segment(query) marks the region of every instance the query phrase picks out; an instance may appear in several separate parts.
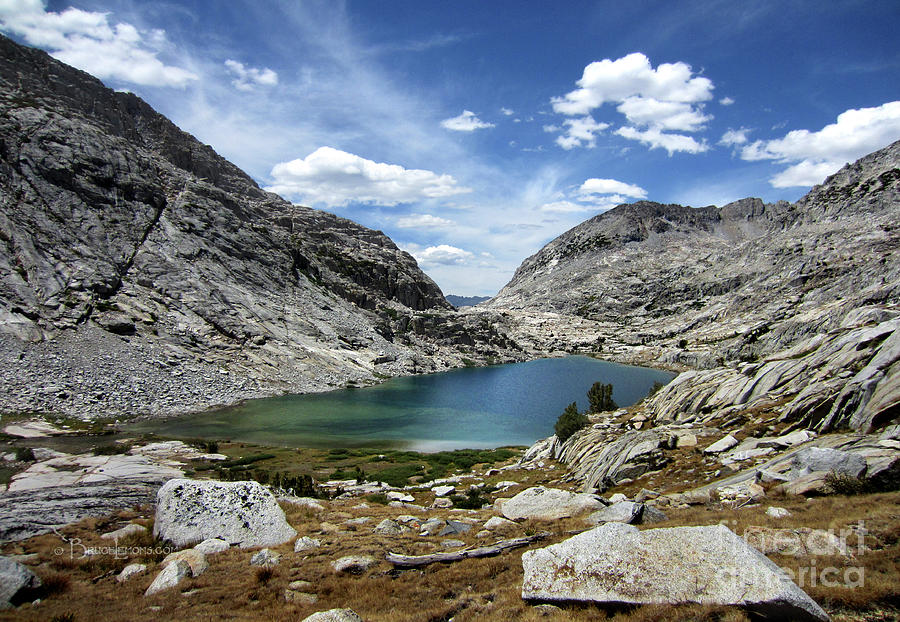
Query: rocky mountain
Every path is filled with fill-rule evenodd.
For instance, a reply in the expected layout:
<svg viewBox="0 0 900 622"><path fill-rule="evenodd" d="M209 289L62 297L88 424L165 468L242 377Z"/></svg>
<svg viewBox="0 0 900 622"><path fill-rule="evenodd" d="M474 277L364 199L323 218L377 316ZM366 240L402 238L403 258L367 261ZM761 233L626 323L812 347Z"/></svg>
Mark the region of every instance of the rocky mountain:
<svg viewBox="0 0 900 622"><path fill-rule="evenodd" d="M837 328L848 311L867 305L896 305L900 300L900 220L897 209L900 196L900 141L843 168L797 202L766 204L758 199L744 199L722 207L692 208L644 201L619 207L594 217L556 238L522 263L511 281L484 307L576 317L592 322L598 329L570 346L626 355L633 359L711 368L726 361L749 360L791 345L809 336Z"/></svg>
<svg viewBox="0 0 900 622"><path fill-rule="evenodd" d="M385 235L335 215L292 204L260 188L249 176L170 122L134 94L114 92L89 75L58 62L46 54L0 37L0 344L0 409L51 411L81 414L184 411L284 391L311 391L373 381L377 377L462 366L464 357L478 361L518 356L497 323L479 318L457 317L435 283Z"/></svg>

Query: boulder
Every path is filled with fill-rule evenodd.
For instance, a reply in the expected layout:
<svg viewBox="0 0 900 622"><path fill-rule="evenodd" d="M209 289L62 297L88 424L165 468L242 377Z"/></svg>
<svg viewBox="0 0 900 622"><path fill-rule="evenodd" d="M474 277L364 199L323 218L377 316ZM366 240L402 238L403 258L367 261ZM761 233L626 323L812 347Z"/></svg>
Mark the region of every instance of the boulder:
<svg viewBox="0 0 900 622"><path fill-rule="evenodd" d="M773 518L778 519L784 518L791 515L791 514L787 509L779 507L772 506L766 509L766 515Z"/></svg>
<svg viewBox="0 0 900 622"><path fill-rule="evenodd" d="M436 534L441 537L449 535L460 534L466 533L471 530L471 525L460 521L448 520L442 529Z"/></svg>
<svg viewBox="0 0 900 622"><path fill-rule="evenodd" d="M436 535L443 530L447 523L443 519L435 518L430 518L422 524L420 535L426 535L431 536Z"/></svg>
<svg viewBox="0 0 900 622"><path fill-rule="evenodd" d="M439 485L441 486L436 486L431 489L434 494L438 497L442 497L449 494L455 490L455 486L445 485Z"/></svg>
<svg viewBox="0 0 900 622"><path fill-rule="evenodd" d="M453 503L451 499L445 498L439 498L441 497L435 499L430 508L437 509L444 509L453 508Z"/></svg>
<svg viewBox="0 0 900 622"><path fill-rule="evenodd" d="M320 540L306 536L304 536L297 539L294 546L294 552L300 552L317 548L321 545Z"/></svg>
<svg viewBox="0 0 900 622"><path fill-rule="evenodd" d="M400 535L404 532L405 528L395 521L387 518L383 520L374 528L374 532L383 535Z"/></svg>
<svg viewBox="0 0 900 622"><path fill-rule="evenodd" d="M303 619L301 622L363 622L362 618L351 609L332 609L330 610L315 613Z"/></svg>
<svg viewBox="0 0 900 622"><path fill-rule="evenodd" d="M264 548L255 553L251 558L250 564L256 566L274 566L278 564L281 556L277 553L267 548Z"/></svg>
<svg viewBox="0 0 900 622"><path fill-rule="evenodd" d="M158 491L154 535L178 546L185 546L210 538L219 538L243 548L266 546L276 546L296 537L296 531L287 523L284 513L271 493L256 482L227 482L174 479L169 481Z"/></svg>
<svg viewBox="0 0 900 622"><path fill-rule="evenodd" d="M204 554L194 548L171 553L164 558L160 565L161 568L165 568L175 562L180 560L186 562L189 566L191 571L191 575L195 577L200 575L208 569L209 565Z"/></svg>
<svg viewBox="0 0 900 622"><path fill-rule="evenodd" d="M739 605L770 619L802 621L828 621L828 615L776 565L723 525L639 530L635 526L619 523L608 523L549 547L525 552L522 557L524 572L522 598L533 601L606 603L624 605L700 603L714 605Z"/></svg>
<svg viewBox="0 0 900 622"><path fill-rule="evenodd" d="M128 580L132 577L144 573L147 569L146 564L136 563L127 565L117 576L116 579L119 582L124 582Z"/></svg>
<svg viewBox="0 0 900 622"><path fill-rule="evenodd" d="M712 454L713 453L720 453L728 450L738 445L737 439L730 435L726 435L726 436L710 445L704 449L704 453Z"/></svg>
<svg viewBox="0 0 900 622"><path fill-rule="evenodd" d="M411 495L402 492L396 491L391 491L386 494L387 498L392 501L397 501L405 503L410 503L415 501L415 498Z"/></svg>
<svg viewBox="0 0 900 622"><path fill-rule="evenodd" d="M345 556L336 560L331 563L332 568L335 573L346 573L359 574L366 571L377 563L374 557L366 555L362 556Z"/></svg>
<svg viewBox="0 0 900 622"><path fill-rule="evenodd" d="M600 510L592 513L585 519L588 523L596 525L601 523L612 522L617 522L629 524L640 523L645 508L644 504L628 501L620 501Z"/></svg>
<svg viewBox="0 0 900 622"><path fill-rule="evenodd" d="M150 596L165 590L176 586L185 578L191 576L192 573L190 565L184 560L178 559L166 566L157 576L145 592L144 596Z"/></svg>
<svg viewBox="0 0 900 622"><path fill-rule="evenodd" d="M206 555L216 554L228 550L230 547L229 543L219 538L209 538L192 547L195 550Z"/></svg>
<svg viewBox="0 0 900 622"><path fill-rule="evenodd" d="M798 557L847 555L849 551L846 541L839 536L828 530L805 528L787 528L781 529L756 526L749 526L744 530L743 537L750 545L764 554L777 554Z"/></svg>
<svg viewBox="0 0 900 622"><path fill-rule="evenodd" d="M114 531L101 535L101 538L108 539L118 540L133 535L147 532L147 528L141 525L132 523Z"/></svg>
<svg viewBox="0 0 900 622"><path fill-rule="evenodd" d="M865 473L867 466L865 458L855 453L830 448L810 447L802 450L795 455L791 462L792 469L791 474L793 478L819 471L824 472L833 472L858 478Z"/></svg>
<svg viewBox="0 0 900 622"><path fill-rule="evenodd" d="M7 557L0 556L0 609L19 604L27 598L30 592L41 586L41 581L32 571L20 563Z"/></svg>
<svg viewBox="0 0 900 622"><path fill-rule="evenodd" d="M594 495L585 493L573 493L568 491L537 486L527 489L502 503L501 510L503 516L510 520L527 519L552 520L574 516L587 512L604 508L605 504Z"/></svg>
<svg viewBox="0 0 900 622"><path fill-rule="evenodd" d="M484 528L488 530L496 530L514 527L516 523L507 519L500 517L495 516L485 521Z"/></svg>

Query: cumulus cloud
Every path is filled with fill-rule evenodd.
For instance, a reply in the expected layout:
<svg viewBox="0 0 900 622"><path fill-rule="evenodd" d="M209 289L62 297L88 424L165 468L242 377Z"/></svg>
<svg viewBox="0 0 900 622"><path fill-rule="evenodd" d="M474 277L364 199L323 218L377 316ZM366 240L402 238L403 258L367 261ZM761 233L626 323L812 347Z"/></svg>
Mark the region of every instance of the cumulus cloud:
<svg viewBox="0 0 900 622"><path fill-rule="evenodd" d="M471 132L476 130L494 127L494 124L482 121L477 117L475 113L465 109L460 115L440 121L441 126L447 129L455 131Z"/></svg>
<svg viewBox="0 0 900 622"><path fill-rule="evenodd" d="M747 135L751 130L748 128L741 128L736 130L732 129L727 130L722 136L718 144L725 146L732 146L734 147L746 144L748 141Z"/></svg>
<svg viewBox="0 0 900 622"><path fill-rule="evenodd" d="M584 70L582 78L576 83L579 88L551 101L554 111L563 115L584 117L607 103L616 103L618 112L624 115L630 125L619 129L616 134L648 145L652 148L664 148L671 154L676 151L696 153L707 150L705 145L688 136L669 132L696 132L702 130L712 117L704 112L704 103L712 98L713 84L708 78L695 75L690 65L682 62L660 64L655 70L646 56L640 53L634 53L615 60L606 59L590 63ZM573 126L569 126L567 133L556 140L562 148L570 149L579 146L594 147L593 134L590 141L576 137Z"/></svg>
<svg viewBox="0 0 900 622"><path fill-rule="evenodd" d="M226 67L235 77L231 84L236 88L243 91L251 91L255 90L257 86L274 86L278 84L278 76L276 72L268 68L261 68L247 67L242 63L228 58L224 63Z"/></svg>
<svg viewBox="0 0 900 622"><path fill-rule="evenodd" d="M742 148L741 159L753 161L770 159L792 165L769 180L774 187L810 186L822 182L824 178L836 172L845 164L855 160L900 138L900 101L892 101L877 107L846 110L838 116L835 123L827 125L819 131L793 130L782 138L771 140L758 140Z"/></svg>
<svg viewBox="0 0 900 622"><path fill-rule="evenodd" d="M591 116L564 120L564 125L568 128L566 134L556 138L556 143L564 149L569 150L576 147L583 146L589 148L593 148L596 144L596 134L601 132L609 127L609 124L595 121ZM545 125L544 130L549 131Z"/></svg>
<svg viewBox="0 0 900 622"><path fill-rule="evenodd" d="M424 268L442 265L461 265L467 263L475 257L474 253L446 244L441 244L436 246L430 246L424 249L416 247L408 249L420 266Z"/></svg>
<svg viewBox="0 0 900 622"><path fill-rule="evenodd" d="M60 12L47 12L41 0L0 0L0 30L20 35L28 44L48 50L56 59L88 72L101 79L120 80L140 85L182 87L199 77L193 73L180 67L167 65L157 57L167 44L164 30L139 31L135 26L126 23L110 24L107 13L91 12L73 8Z"/></svg>
<svg viewBox="0 0 900 622"><path fill-rule="evenodd" d="M506 116L511 116L514 114L514 110L504 107L500 107L500 112Z"/></svg>
<svg viewBox="0 0 900 622"><path fill-rule="evenodd" d="M639 186L612 179L591 178L583 182L578 191L580 195L585 196L610 194L642 199L647 198L647 192Z"/></svg>
<svg viewBox="0 0 900 622"><path fill-rule="evenodd" d="M705 142L699 142L692 137L679 134L664 133L658 128L650 128L646 130L639 130L633 127L626 126L619 129L614 133L625 138L638 141L649 146L651 150L658 148L666 149L670 157L674 152L701 153L707 151L709 147Z"/></svg>
<svg viewBox="0 0 900 622"><path fill-rule="evenodd" d="M304 158L276 164L270 173L274 183L266 190L298 198L304 202L332 207L344 206L352 202L390 206L422 200L446 197L469 192L470 188L461 187L453 177L447 174L439 175L431 171L418 169L407 169L399 165L375 162L331 147L320 147Z"/></svg>
<svg viewBox="0 0 900 622"><path fill-rule="evenodd" d="M732 98L727 96L720 99L719 103L724 106L729 106L735 103L735 100Z"/></svg>
<svg viewBox="0 0 900 622"><path fill-rule="evenodd" d="M451 220L427 214L414 214L407 217L398 218L396 222L397 227L411 229L433 229L446 228L451 226L455 223Z"/></svg>

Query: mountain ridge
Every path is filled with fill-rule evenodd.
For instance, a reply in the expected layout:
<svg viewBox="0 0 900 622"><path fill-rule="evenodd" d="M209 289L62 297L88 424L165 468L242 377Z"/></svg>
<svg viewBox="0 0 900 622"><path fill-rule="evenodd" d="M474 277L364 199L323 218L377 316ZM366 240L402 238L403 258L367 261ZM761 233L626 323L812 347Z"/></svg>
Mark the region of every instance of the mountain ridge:
<svg viewBox="0 0 900 622"><path fill-rule="evenodd" d="M381 233L332 214L293 204L261 189L249 176L169 121L133 94L114 92L89 75L58 62L45 53L0 37L0 200L6 207L0 215L0 359L5 370L0 376L0 408L86 414L183 412L286 391L303 392L374 382L386 376L452 368L469 361L516 360L522 356L504 334L501 323L457 316L436 284L418 268L414 258Z"/></svg>

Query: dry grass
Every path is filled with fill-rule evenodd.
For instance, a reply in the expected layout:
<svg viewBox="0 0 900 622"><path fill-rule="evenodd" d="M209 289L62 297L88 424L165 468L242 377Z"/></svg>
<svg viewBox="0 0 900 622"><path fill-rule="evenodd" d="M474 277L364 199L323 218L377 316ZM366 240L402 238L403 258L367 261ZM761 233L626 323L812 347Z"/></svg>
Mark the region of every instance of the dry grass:
<svg viewBox="0 0 900 622"><path fill-rule="evenodd" d="M150 533L133 536L119 545L154 550L122 558L106 555L86 557L70 556L68 546L53 533L4 547L6 553L37 553L37 559L28 563L50 588L40 604L0 613L0 621L92 620L125 620L161 622L168 620L296 621L323 609L351 607L369 622L522 620L526 622L608 620L622 622L681 621L692 620L734 622L749 620L739 609L693 605L609 610L594 606L569 605L544 610L520 599L523 575L520 549L491 557L398 572L383 559L388 551L416 555L440 551L440 538L411 535L390 537L373 533L373 527L384 518L407 514L426 517L488 520L491 510L461 511L397 509L359 499L326 502L324 511L284 504L285 515L299 533L320 539L322 547L294 554L291 542L275 549L282 556L280 565L269 569L250 566L251 550L232 550L208 557L211 566L202 576L187 579L176 588L145 599L143 593L156 575L163 553ZM778 564L796 572L808 566L865 569L865 584L858 587L811 585L802 586L839 621L894 619L900 606L900 492L805 499L781 495L755 507L733 508L720 504L665 510L670 519L653 527L723 523L739 534L750 526L834 529L837 534L864 519L866 550L851 557L771 557ZM681 489L685 482L701 480L711 467L693 447L673 451L673 467L617 490L632 494L643 486L665 491ZM80 539L83 546L109 546L99 535L133 521L152 528L151 508L140 508L100 519L88 519L62 530L66 540ZM549 522L527 521L486 538L477 537L478 527L465 534L451 536L472 545L548 530L555 535L533 547L551 545L587 528L580 518ZM500 472L485 481L518 480L520 485L492 496L508 496L530 485L557 485L565 470L559 466L551 470ZM362 575L335 575L330 562L344 555L371 555L382 561ZM312 605L286 601L284 593L290 581L310 581L319 601ZM148 564L149 571L120 585L114 574L135 560ZM775 520L764 513L769 504L790 509L791 517ZM428 506L435 497L428 491L416 491L417 502ZM360 525L344 525L345 520L366 516L372 520ZM338 526L338 533L320 529L324 522ZM855 548L859 539L850 534L848 544Z"/></svg>

